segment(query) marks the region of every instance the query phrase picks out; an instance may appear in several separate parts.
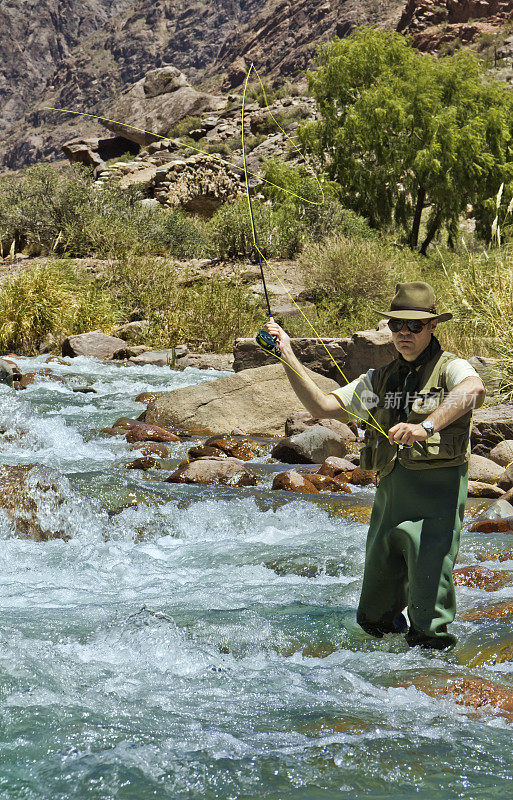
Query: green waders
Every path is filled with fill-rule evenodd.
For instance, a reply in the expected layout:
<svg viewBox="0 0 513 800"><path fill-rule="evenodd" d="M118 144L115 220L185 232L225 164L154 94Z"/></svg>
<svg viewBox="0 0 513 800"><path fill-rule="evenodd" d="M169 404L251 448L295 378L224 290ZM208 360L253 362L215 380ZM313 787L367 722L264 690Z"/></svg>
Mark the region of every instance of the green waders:
<svg viewBox="0 0 513 800"><path fill-rule="evenodd" d="M452 571L457 554L467 495L467 480L468 464L424 470L409 470L396 461L392 471L380 480L373 507L367 541L365 566L362 590L357 618L359 624L367 633L380 638L386 633L403 632L407 626L401 612L407 606L411 626L405 638L409 645L440 649L454 645L456 638L447 632L447 625L454 620L456 609Z"/></svg>

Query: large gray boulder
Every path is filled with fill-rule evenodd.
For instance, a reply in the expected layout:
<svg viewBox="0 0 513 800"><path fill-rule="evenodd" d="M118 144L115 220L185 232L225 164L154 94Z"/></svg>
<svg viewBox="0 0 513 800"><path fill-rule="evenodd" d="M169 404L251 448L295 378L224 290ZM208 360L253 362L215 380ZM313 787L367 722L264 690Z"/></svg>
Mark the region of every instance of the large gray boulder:
<svg viewBox="0 0 513 800"><path fill-rule="evenodd" d="M176 429L185 429L200 433L229 433L236 428L247 435L282 436L287 416L304 408L291 388L281 363L247 370L203 384L177 389L161 395L149 404L146 414L146 422ZM336 382L310 372L312 378L320 389L327 393L339 387Z"/></svg>
<svg viewBox="0 0 513 800"><path fill-rule="evenodd" d="M0 383L5 384L9 386L13 386L13 381L19 373L18 369L11 363L5 360L0 359Z"/></svg>
<svg viewBox="0 0 513 800"><path fill-rule="evenodd" d="M320 464L331 456L342 458L348 453L348 443L340 434L321 425L316 425L300 433L280 440L272 450L271 455L283 463L298 464Z"/></svg>
<svg viewBox="0 0 513 800"><path fill-rule="evenodd" d="M199 92L188 84L187 77L172 65L161 68L153 69L127 91L123 93L110 109L108 116L113 120L121 120L131 127L112 121L103 120L102 124L110 130L141 145L146 145L160 138L151 134L166 136L171 127L186 116L200 115L205 112L223 110L227 102L222 97Z"/></svg>
<svg viewBox="0 0 513 800"><path fill-rule="evenodd" d="M469 467L469 480L492 484L496 484L499 479L504 472L503 467L491 460L482 456L472 454L470 458Z"/></svg>
<svg viewBox="0 0 513 800"><path fill-rule="evenodd" d="M488 450L490 450L501 441L513 439L513 404L501 404L479 409L474 412L472 434L471 439L473 449L479 445Z"/></svg>
<svg viewBox="0 0 513 800"><path fill-rule="evenodd" d="M490 459L505 468L511 463L513 462L513 440L505 440L500 442L490 451L489 456Z"/></svg>
<svg viewBox="0 0 513 800"><path fill-rule="evenodd" d="M64 342L62 346L62 355L71 357L84 356L97 358L103 360L109 360L115 358L125 358L128 354L126 342L122 339L105 334L100 330L90 332L68 337Z"/></svg>

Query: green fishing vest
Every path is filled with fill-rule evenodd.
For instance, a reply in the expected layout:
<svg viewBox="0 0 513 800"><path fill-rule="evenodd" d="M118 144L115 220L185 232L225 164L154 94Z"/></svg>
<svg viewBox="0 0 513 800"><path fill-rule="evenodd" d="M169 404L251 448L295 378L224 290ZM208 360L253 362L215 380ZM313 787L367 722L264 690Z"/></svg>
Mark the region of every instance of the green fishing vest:
<svg viewBox="0 0 513 800"><path fill-rule="evenodd" d="M362 469L376 471L383 477L392 471L397 459L401 465L409 469L428 469L462 465L470 458L470 436L472 417L472 409L442 430L435 433L423 442L416 442L411 448L390 443L383 435L373 428L366 426L366 443L360 454L360 465ZM422 387L416 392L416 397L406 421L410 423L420 423L430 415L441 403L447 393L446 375L447 365L458 357L451 353L442 351L426 364L424 371L425 376ZM379 397L378 405L370 410L375 419L386 433L397 421L397 415L394 408L390 408L390 398L386 398L386 388L389 376L396 367L396 360L389 364L375 370L372 376L372 385L374 393ZM374 424L371 417L370 423Z"/></svg>

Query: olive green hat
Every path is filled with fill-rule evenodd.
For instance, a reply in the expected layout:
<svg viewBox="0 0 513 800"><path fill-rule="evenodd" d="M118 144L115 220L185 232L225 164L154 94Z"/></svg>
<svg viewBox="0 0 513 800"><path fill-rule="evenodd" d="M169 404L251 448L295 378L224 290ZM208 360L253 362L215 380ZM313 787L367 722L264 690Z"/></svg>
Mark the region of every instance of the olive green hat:
<svg viewBox="0 0 513 800"><path fill-rule="evenodd" d="M438 315L435 308L436 298L433 288L429 284L419 281L407 283L398 283L396 286L396 293L391 302L390 310L386 312L375 310L375 312L388 319L436 319L441 322L449 320L454 316L449 311Z"/></svg>

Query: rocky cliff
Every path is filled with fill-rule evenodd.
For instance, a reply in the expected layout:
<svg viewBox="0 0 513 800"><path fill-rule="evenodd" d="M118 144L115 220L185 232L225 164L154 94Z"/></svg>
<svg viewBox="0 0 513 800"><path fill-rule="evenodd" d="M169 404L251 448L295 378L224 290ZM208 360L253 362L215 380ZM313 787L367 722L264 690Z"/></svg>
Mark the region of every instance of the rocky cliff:
<svg viewBox="0 0 513 800"><path fill-rule="evenodd" d="M424 51L438 50L440 46L458 39L464 44L474 43L483 34L494 33L513 18L513 0L407 0L398 27L398 31L412 35L415 46Z"/></svg>
<svg viewBox="0 0 513 800"><path fill-rule="evenodd" d="M40 110L47 106L63 107L107 116L112 103L125 88L143 78L149 70L168 64L183 70L191 82L209 90L225 90L242 82L245 64L253 60L267 80L282 74L293 78L302 75L318 44L336 34L343 35L356 24L365 22L392 27L398 23L404 0L223 0L82 0L10 0L0 13L0 55L2 62L0 128L4 133L0 148L0 162L12 169L34 161L59 157L62 142L78 135L100 135L101 129L95 122Z"/></svg>

